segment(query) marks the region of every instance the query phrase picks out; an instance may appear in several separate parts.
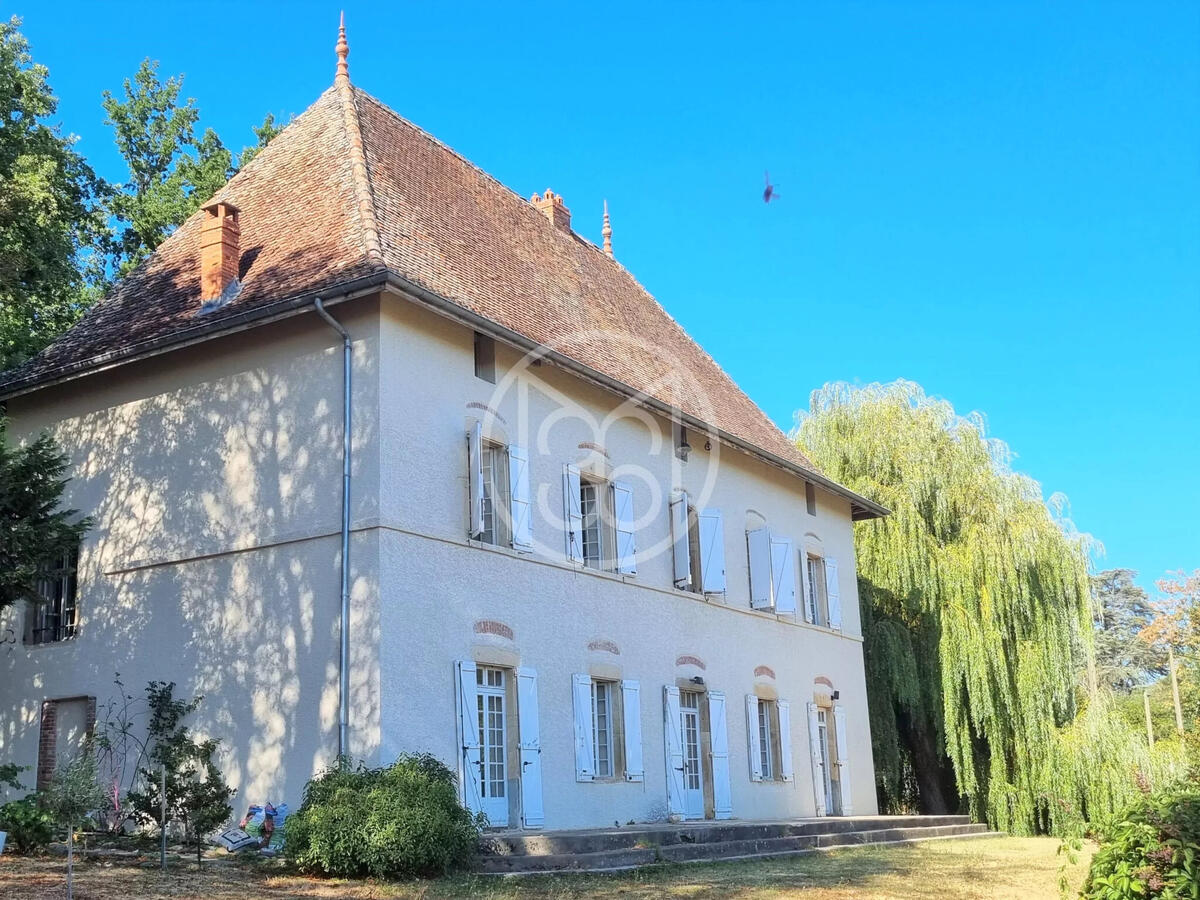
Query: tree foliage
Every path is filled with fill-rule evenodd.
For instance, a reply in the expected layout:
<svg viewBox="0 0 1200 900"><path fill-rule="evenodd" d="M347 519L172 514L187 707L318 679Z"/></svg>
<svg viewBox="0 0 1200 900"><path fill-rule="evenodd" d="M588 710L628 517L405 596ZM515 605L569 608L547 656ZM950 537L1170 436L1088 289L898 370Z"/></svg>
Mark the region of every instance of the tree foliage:
<svg viewBox="0 0 1200 900"><path fill-rule="evenodd" d="M252 130L256 137L256 143L243 149L238 161L238 168L244 168L275 137L283 131L286 126L277 124L273 113L267 113L262 123L257 126L252 126Z"/></svg>
<svg viewBox="0 0 1200 900"><path fill-rule="evenodd" d="M6 22L0 20L0 372L16 365L38 352L78 319L104 285L103 263L108 236L102 202L108 189L74 148L75 139L50 122L58 103L49 86L47 68L33 61L28 42L20 30L21 20L15 16Z"/></svg>
<svg viewBox="0 0 1200 900"><path fill-rule="evenodd" d="M1100 683L1118 692L1127 693L1165 674L1165 662L1162 653L1142 634L1155 617L1155 611L1146 592L1132 581L1137 573L1129 569L1110 569L1091 577L1095 617L1094 644L1097 673Z"/></svg>
<svg viewBox="0 0 1200 900"><path fill-rule="evenodd" d="M1115 799L1126 802L1137 768L1151 765L1132 730L1109 730L1110 704L1098 699L1089 704L1078 680L1090 654L1092 610L1087 565L1090 540L1063 518L1061 497L1045 504L1038 483L1010 468L1011 453L1002 442L988 437L981 416L959 417L948 402L927 397L917 384L902 382L862 387L834 384L817 391L796 432L799 444L829 476L891 509L891 516L857 526L856 543L874 754L882 806L893 810L911 803L927 811L951 809L962 796L970 813L1002 830L1019 833L1062 828L1085 813L1111 810ZM1077 753L1088 745L1077 733L1106 734L1101 768L1086 771Z"/></svg>
<svg viewBox="0 0 1200 900"><path fill-rule="evenodd" d="M172 76L163 81L157 76L158 63L146 58L132 79L125 80L121 99L103 91L103 105L118 148L128 167L128 177L112 200L111 209L120 224L119 270L123 273L135 266L163 242L178 226L227 181L233 171L233 158L214 131L208 128L198 140L194 131L200 114L192 97L181 102L182 76Z"/></svg>
<svg viewBox="0 0 1200 900"><path fill-rule="evenodd" d="M47 573L50 561L61 558L66 551L76 546L90 525L90 520L80 518L77 510L61 507L68 460L49 435L44 434L25 446L11 447L7 440L4 420L0 418L0 610L21 601L37 599L37 579Z"/></svg>
<svg viewBox="0 0 1200 900"><path fill-rule="evenodd" d="M91 746L87 742L71 760L61 762L56 768L50 784L40 799L41 805L67 833L67 872L66 895L69 900L73 897L73 866L74 832L89 812L96 808L105 798L97 782L97 762Z"/></svg>

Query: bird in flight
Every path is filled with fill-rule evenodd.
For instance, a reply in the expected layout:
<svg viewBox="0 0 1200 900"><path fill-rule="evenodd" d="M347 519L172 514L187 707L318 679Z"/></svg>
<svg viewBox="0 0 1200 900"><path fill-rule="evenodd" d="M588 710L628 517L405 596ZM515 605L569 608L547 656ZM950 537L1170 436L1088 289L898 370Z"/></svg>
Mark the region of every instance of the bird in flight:
<svg viewBox="0 0 1200 900"><path fill-rule="evenodd" d="M763 192L763 198L764 202L769 204L771 200L779 198L774 185L770 181L769 172L765 172L765 188Z"/></svg>

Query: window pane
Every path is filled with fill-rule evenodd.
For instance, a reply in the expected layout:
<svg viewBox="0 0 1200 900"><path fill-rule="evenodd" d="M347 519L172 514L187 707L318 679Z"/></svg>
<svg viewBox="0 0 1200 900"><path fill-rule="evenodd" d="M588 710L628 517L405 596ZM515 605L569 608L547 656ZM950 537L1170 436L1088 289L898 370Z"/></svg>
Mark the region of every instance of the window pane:
<svg viewBox="0 0 1200 900"><path fill-rule="evenodd" d="M600 492L597 485L586 482L581 482L580 495L583 533L582 538L582 548L585 565L595 568L600 568L602 564L602 548L601 539L602 529L600 505Z"/></svg>
<svg viewBox="0 0 1200 900"><path fill-rule="evenodd" d="M758 703L758 720L760 748L760 762L763 778L772 778L771 713L770 702L761 700Z"/></svg>

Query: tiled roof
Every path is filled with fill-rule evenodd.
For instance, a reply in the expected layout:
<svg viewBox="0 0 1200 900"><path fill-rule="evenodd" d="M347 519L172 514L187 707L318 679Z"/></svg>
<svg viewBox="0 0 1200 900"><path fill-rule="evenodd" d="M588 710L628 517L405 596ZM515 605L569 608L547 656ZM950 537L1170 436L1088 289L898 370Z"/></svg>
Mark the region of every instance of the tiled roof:
<svg viewBox="0 0 1200 900"><path fill-rule="evenodd" d="M763 451L815 473L809 461L621 265L586 240L553 224L533 205L347 81L326 91L217 195L240 208L242 291L231 304L200 317L198 238L203 212L193 216L65 335L27 364L0 375L0 398L39 384L221 329L260 308L388 270L447 301L570 358L589 369L681 410Z"/></svg>

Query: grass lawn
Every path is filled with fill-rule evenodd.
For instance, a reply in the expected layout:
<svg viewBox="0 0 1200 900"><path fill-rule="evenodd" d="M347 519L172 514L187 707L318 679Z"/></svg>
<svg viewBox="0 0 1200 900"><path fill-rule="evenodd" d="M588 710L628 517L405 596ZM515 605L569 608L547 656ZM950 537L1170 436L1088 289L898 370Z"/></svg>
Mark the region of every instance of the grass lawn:
<svg viewBox="0 0 1200 900"><path fill-rule="evenodd" d="M1020 898L1024 900L1055 900L1059 897L1057 841L1049 838L1002 838L936 841L904 847L850 848L782 860L668 866L617 875L556 875L509 878L462 876L434 882L387 883L316 880L291 874L272 860L238 865L210 865L200 874L193 865L166 874L120 863L82 862L77 867L75 896L80 900L129 900L150 897L203 900L255 900L259 898L394 898L398 900L437 900L441 898L532 898L536 900L621 897L630 900L663 897L685 900L748 900L800 896L807 900L845 900L867 898ZM24 858L0 855L0 896L20 900L63 896L64 859L56 857ZM1089 847L1069 872L1074 889L1081 884L1091 854Z"/></svg>

